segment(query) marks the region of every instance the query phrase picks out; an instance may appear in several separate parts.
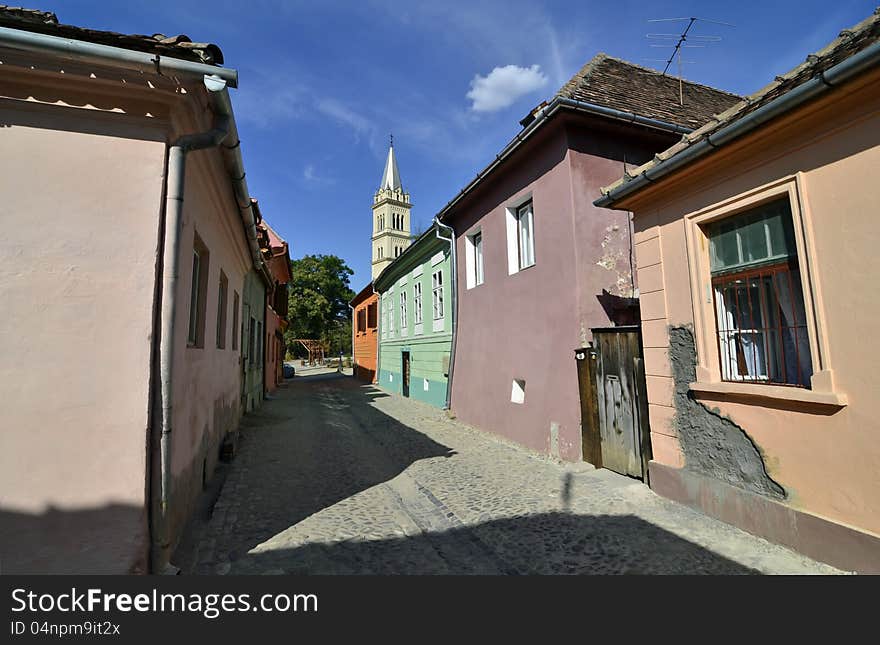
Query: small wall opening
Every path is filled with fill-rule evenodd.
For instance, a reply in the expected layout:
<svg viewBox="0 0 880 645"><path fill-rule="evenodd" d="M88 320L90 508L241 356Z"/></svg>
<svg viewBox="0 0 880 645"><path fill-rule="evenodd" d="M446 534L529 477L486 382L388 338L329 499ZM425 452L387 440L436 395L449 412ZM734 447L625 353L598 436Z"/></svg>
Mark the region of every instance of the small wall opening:
<svg viewBox="0 0 880 645"><path fill-rule="evenodd" d="M526 381L523 379L515 379L512 381L511 402L519 404L524 404Z"/></svg>

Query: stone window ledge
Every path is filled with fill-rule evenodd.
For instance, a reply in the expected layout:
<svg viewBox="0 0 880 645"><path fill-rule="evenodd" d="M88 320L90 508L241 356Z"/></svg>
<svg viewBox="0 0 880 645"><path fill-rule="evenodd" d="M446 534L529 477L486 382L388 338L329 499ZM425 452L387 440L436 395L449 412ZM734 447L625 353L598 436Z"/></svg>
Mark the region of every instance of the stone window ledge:
<svg viewBox="0 0 880 645"><path fill-rule="evenodd" d="M846 406L848 402L844 394L832 392L819 392L802 388L793 387L758 384L723 382L711 382L698 381L689 384L689 388L698 400L704 397L700 395L710 395L705 398L714 398L714 395L729 395L745 401L759 404L763 401L780 404L803 404L815 406L825 406L839 408Z"/></svg>

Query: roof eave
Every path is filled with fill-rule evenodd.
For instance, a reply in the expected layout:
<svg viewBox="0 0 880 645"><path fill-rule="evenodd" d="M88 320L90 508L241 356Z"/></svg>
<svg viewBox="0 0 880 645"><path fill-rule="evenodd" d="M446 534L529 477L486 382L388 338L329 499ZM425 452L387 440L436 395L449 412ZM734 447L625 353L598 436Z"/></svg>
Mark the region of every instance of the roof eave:
<svg viewBox="0 0 880 645"><path fill-rule="evenodd" d="M865 72L880 63L880 42L876 42L743 117L734 121L684 149L646 169L631 179L603 193L593 204L598 207L615 208L625 199L645 189L654 182L759 128L771 120L791 111Z"/></svg>
<svg viewBox="0 0 880 645"><path fill-rule="evenodd" d="M561 109L566 109L589 114L627 123L650 128L665 132L685 134L692 132L691 128L642 116L632 112L628 112L564 97L556 96L535 118L532 122L521 131L483 171L479 172L471 182L436 215L442 222L448 217L453 207L463 198L471 192L509 156Z"/></svg>

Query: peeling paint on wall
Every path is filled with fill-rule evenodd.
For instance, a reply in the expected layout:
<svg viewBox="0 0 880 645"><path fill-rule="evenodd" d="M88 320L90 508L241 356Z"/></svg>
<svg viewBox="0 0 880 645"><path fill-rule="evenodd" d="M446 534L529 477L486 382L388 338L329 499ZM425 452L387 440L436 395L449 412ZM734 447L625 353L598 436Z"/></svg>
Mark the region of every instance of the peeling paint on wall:
<svg viewBox="0 0 880 645"><path fill-rule="evenodd" d="M633 282L631 268L627 250L629 248L628 231L616 223L608 226L601 242L602 254L597 261L597 265L608 271L616 273L613 287L610 292L617 296L628 297L633 297Z"/></svg>
<svg viewBox="0 0 880 645"><path fill-rule="evenodd" d="M768 475L764 459L758 447L744 429L725 416L716 408L712 409L695 399L687 386L696 379L696 354L693 333L689 328L669 326L669 354L673 372L675 416L673 422L677 431L686 462L685 468L713 477L736 487L777 499L786 499L786 491Z"/></svg>

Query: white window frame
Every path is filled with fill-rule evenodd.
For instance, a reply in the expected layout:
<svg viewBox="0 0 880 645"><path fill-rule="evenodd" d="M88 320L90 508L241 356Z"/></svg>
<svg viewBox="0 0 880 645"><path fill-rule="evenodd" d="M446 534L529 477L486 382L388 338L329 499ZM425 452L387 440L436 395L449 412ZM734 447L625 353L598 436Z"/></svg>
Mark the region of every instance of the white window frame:
<svg viewBox="0 0 880 645"><path fill-rule="evenodd" d="M438 269L432 273L432 301L433 323L432 327L433 331L439 331L443 329L445 324L445 312L444 281L442 269Z"/></svg>
<svg viewBox="0 0 880 645"><path fill-rule="evenodd" d="M407 291L402 290L399 295L399 302L400 328L401 336L406 336L408 331L407 308Z"/></svg>
<svg viewBox="0 0 880 645"><path fill-rule="evenodd" d="M484 283L483 252L482 230L478 229L466 236L466 251L465 255L466 273L466 288L471 289Z"/></svg>
<svg viewBox="0 0 880 645"><path fill-rule="evenodd" d="M508 255L508 274L512 275L536 264L535 248L534 201L531 193L521 197L506 207L506 224ZM527 239L523 241L525 231L529 231Z"/></svg>
<svg viewBox="0 0 880 645"><path fill-rule="evenodd" d="M415 281L413 285L413 306L414 324L417 328L423 324L423 311L422 307L423 303L422 298L422 286L421 281ZM421 333L417 331L416 333Z"/></svg>

